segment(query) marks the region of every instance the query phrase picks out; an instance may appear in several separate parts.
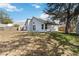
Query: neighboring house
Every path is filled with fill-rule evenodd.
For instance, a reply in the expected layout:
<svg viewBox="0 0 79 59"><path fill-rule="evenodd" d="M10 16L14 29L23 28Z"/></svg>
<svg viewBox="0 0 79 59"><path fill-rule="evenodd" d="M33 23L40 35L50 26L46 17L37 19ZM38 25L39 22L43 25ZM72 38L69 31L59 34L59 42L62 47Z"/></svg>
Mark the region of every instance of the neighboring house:
<svg viewBox="0 0 79 59"><path fill-rule="evenodd" d="M13 24L0 24L0 30L4 30L12 28Z"/></svg>
<svg viewBox="0 0 79 59"><path fill-rule="evenodd" d="M59 25L57 23L45 20L38 18L34 17L31 19L27 19L24 26L24 30L34 32L43 32L54 31L58 31L58 29Z"/></svg>
<svg viewBox="0 0 79 59"><path fill-rule="evenodd" d="M4 24L0 24L0 30L5 30L3 29L7 26Z"/></svg>
<svg viewBox="0 0 79 59"><path fill-rule="evenodd" d="M13 26L13 24L4 24L6 25L5 28L6 29L11 29Z"/></svg>

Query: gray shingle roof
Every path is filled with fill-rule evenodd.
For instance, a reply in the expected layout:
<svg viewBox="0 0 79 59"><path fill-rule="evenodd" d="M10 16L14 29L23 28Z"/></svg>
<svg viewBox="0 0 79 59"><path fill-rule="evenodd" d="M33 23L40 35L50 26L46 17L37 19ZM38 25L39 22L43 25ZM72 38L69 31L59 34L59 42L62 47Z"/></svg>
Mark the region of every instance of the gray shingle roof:
<svg viewBox="0 0 79 59"><path fill-rule="evenodd" d="M44 18L44 20L40 18L34 17L32 19L34 18L41 22L48 24L57 25L59 25L54 22L49 20L45 20Z"/></svg>

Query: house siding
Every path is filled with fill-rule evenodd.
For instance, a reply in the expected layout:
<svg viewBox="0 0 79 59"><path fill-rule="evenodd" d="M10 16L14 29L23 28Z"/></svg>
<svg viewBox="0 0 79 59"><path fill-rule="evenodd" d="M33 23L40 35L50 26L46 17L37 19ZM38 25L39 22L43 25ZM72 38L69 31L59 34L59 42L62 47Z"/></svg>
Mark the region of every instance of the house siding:
<svg viewBox="0 0 79 59"><path fill-rule="evenodd" d="M41 25L45 23L40 22L34 18L33 17L32 24L32 28L33 26L34 25L36 26L36 30L31 29L33 30L31 31L38 32L44 32L46 30L42 29L42 26ZM33 24L33 23L34 23L34 24Z"/></svg>
<svg viewBox="0 0 79 59"><path fill-rule="evenodd" d="M41 21L39 20L41 19L33 18L31 19L26 21L25 25L26 29L26 31L39 32L43 32L54 31L58 31L58 25L55 25L47 24L47 28L46 30L45 23ZM44 27L43 28L42 30L42 23ZM33 27L35 27L35 30L33 30Z"/></svg>

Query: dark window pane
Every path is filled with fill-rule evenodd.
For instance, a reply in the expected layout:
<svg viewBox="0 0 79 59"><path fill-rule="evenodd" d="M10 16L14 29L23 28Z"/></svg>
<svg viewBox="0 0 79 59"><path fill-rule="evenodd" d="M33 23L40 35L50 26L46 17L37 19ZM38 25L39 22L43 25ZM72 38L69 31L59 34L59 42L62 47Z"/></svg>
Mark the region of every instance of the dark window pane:
<svg viewBox="0 0 79 59"><path fill-rule="evenodd" d="M40 25L42 26L42 29L44 29L44 24Z"/></svg>
<svg viewBox="0 0 79 59"><path fill-rule="evenodd" d="M36 30L36 26L34 24L33 26L33 30Z"/></svg>
<svg viewBox="0 0 79 59"><path fill-rule="evenodd" d="M45 29L47 29L47 24L45 24Z"/></svg>

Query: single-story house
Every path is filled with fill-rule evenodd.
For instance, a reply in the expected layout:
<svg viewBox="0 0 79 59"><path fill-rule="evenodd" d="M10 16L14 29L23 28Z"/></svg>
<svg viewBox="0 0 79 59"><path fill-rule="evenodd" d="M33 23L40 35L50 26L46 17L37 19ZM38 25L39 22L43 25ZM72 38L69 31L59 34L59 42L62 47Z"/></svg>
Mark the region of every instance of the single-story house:
<svg viewBox="0 0 79 59"><path fill-rule="evenodd" d="M53 22L46 20L44 20L40 18L32 17L32 19L27 19L25 23L24 28L25 31L38 32L43 32L54 31L58 31L59 24L55 22L57 22L58 21L54 22Z"/></svg>
<svg viewBox="0 0 79 59"><path fill-rule="evenodd" d="M3 30L12 28L13 24L0 24L0 30Z"/></svg>
<svg viewBox="0 0 79 59"><path fill-rule="evenodd" d="M3 29L7 26L4 24L0 24L0 30L5 30Z"/></svg>

